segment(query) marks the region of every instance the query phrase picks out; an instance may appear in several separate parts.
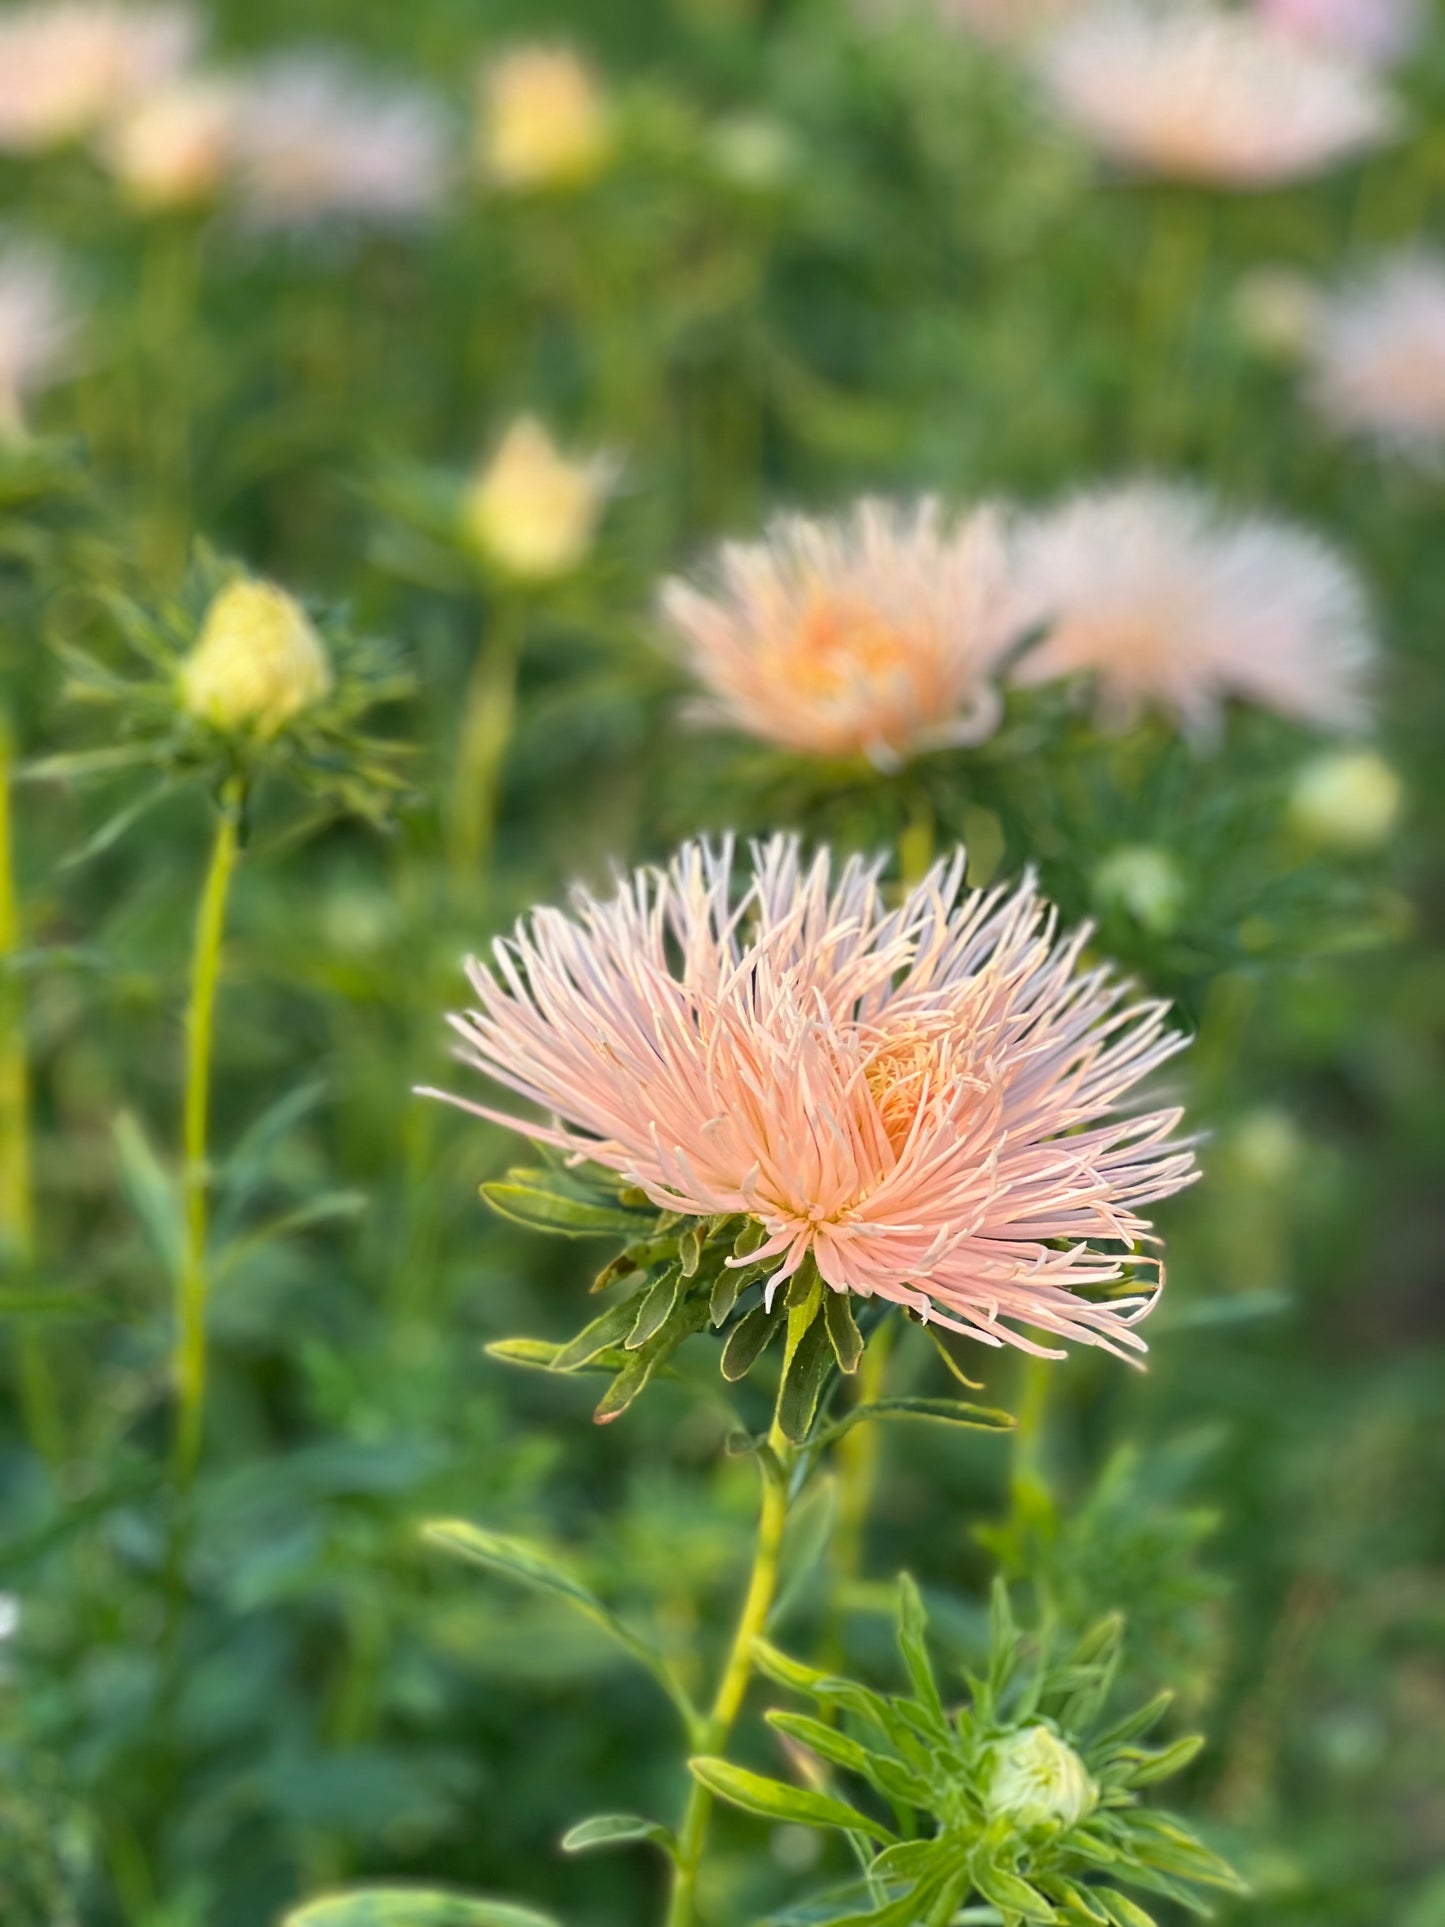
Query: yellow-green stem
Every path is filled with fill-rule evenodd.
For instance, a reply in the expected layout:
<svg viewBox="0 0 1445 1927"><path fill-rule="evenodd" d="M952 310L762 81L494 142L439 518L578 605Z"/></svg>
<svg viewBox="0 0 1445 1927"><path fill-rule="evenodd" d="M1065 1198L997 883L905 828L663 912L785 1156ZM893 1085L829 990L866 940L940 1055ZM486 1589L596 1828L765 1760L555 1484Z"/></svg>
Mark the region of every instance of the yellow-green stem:
<svg viewBox="0 0 1445 1927"><path fill-rule="evenodd" d="M173 1370L177 1401L174 1459L178 1484L188 1487L199 1458L203 1432L207 1374L207 1323L209 1291L207 1256L210 1176L208 1141L215 1005L230 884L238 858L243 796L242 780L233 776L223 787L212 855L197 913L186 1018L186 1073L183 1123L185 1242L182 1266L177 1286Z"/></svg>
<svg viewBox="0 0 1445 1927"><path fill-rule="evenodd" d="M775 1419L768 1441L771 1458L762 1459L763 1491L753 1563L748 1588L712 1706L698 1736L698 1751L709 1756L725 1752L752 1674L754 1641L763 1633L777 1590L780 1552L788 1505L788 1490L793 1451ZM695 1917L697 1883L713 1805L713 1795L694 1779L680 1830L666 1927L691 1927Z"/></svg>
<svg viewBox="0 0 1445 1927"><path fill-rule="evenodd" d="M491 856L502 771L515 720L517 677L524 631L522 607L515 601L496 607L491 624L478 649L465 694L454 781L448 840L449 865L455 886L463 890L481 873Z"/></svg>
<svg viewBox="0 0 1445 1927"><path fill-rule="evenodd" d="M20 985L12 966L23 939L15 870L11 815L13 743L7 719L0 714L0 1247L23 1275L34 1264L35 1226L30 1127L30 1086ZM28 1438L36 1452L54 1467L64 1459L64 1434L48 1353L41 1333L22 1324L16 1341L20 1399Z"/></svg>

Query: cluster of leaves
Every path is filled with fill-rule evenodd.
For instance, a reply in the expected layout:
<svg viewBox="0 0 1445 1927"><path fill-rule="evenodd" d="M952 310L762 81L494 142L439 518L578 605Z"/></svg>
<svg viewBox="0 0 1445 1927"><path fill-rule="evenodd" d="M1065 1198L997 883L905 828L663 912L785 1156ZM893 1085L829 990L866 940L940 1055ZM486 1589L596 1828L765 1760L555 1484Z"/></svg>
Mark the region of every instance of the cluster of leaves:
<svg viewBox="0 0 1445 1927"><path fill-rule="evenodd" d="M1120 1659L1123 1625L1116 1615L1101 1621L1076 1643L1056 1652L1048 1638L1027 1640L1013 1618L1004 1584L994 1587L987 1665L978 1673L964 1673L969 1697L956 1709L946 1707L927 1648L925 1614L916 1588L906 1576L899 1587L898 1642L912 1691L887 1697L760 1644L757 1661L769 1678L814 1700L823 1717L774 1710L767 1719L784 1740L814 1758L803 1770L815 1785L802 1788L711 1757L692 1760L692 1772L718 1796L764 1819L840 1831L863 1861L862 1908L857 1890L806 1916L834 1927L944 1927L972 1897L996 1908L1006 1927L1055 1922L1074 1927L1149 1927L1153 1917L1119 1888L1133 1888L1203 1914L1199 1886L1238 1892L1242 1885L1228 1865L1177 1820L1141 1805L1142 1790L1185 1769L1203 1744L1193 1736L1154 1749L1139 1744L1168 1710L1171 1695L1163 1693L1120 1721L1101 1723ZM1065 1761L1088 1774L1061 1799L1021 1803L1000 1798L999 1761L1010 1744L1041 1726ZM863 1780L889 1815L887 1821L824 1790L830 1768Z"/></svg>

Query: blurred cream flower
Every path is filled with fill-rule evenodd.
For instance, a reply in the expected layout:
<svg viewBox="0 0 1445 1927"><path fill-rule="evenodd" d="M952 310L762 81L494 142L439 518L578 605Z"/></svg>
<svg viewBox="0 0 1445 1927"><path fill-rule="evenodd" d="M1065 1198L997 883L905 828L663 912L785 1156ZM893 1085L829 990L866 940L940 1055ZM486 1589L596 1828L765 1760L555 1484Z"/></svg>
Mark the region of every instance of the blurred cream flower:
<svg viewBox="0 0 1445 1927"><path fill-rule="evenodd" d="M101 138L100 155L135 207L151 210L189 206L209 201L219 189L231 158L236 108L236 92L223 81L183 79L143 97L117 119Z"/></svg>
<svg viewBox="0 0 1445 1927"><path fill-rule="evenodd" d="M307 226L330 219L402 226L429 217L444 196L449 174L444 118L432 97L419 89L375 81L328 52L310 51L281 57L253 71L239 87L234 134L239 191L248 217L263 227Z"/></svg>
<svg viewBox="0 0 1445 1927"><path fill-rule="evenodd" d="M199 37L195 16L183 5L124 6L112 0L35 0L0 16L0 151L28 152L41 150L91 133L134 100L178 75L193 56Z"/></svg>
<svg viewBox="0 0 1445 1927"><path fill-rule="evenodd" d="M1373 851L1388 842L1398 824L1405 795L1400 777L1389 763L1373 749L1326 754L1307 763L1298 771L1289 796L1288 812L1291 824L1310 841L1331 849L1353 852Z"/></svg>
<svg viewBox="0 0 1445 1927"><path fill-rule="evenodd" d="M1370 276L1324 299L1309 351L1312 400L1327 423L1338 430L1359 433L1413 457L1438 460L1445 452L1445 256L1420 251L1389 258Z"/></svg>
<svg viewBox="0 0 1445 1927"><path fill-rule="evenodd" d="M1290 268L1263 266L1245 273L1235 288L1232 306L1235 323L1244 339L1263 355L1289 361L1302 355L1312 341L1322 305L1318 290L1307 277Z"/></svg>
<svg viewBox="0 0 1445 1927"><path fill-rule="evenodd" d="M478 157L484 177L497 186L513 191L578 186L596 177L605 168L613 149L612 109L604 91L592 69L569 46L536 44L519 46L486 64L481 71Z"/></svg>
<svg viewBox="0 0 1445 1927"><path fill-rule="evenodd" d="M1104 715L1114 723L1128 723L1146 706L1172 711L1186 729L1201 734L1216 726L1226 698L1239 697L1307 724L1342 728L1361 724L1368 714L1364 685L1375 652L1368 608L1358 577L1324 542L1287 523L1229 515L1192 488L1140 483L1082 495L1026 525L1019 538L1017 632L1045 626L1044 638L1021 657L1013 673L1021 683L1036 684L1084 672L1095 678Z"/></svg>
<svg viewBox="0 0 1445 1927"><path fill-rule="evenodd" d="M40 243L26 240L12 240L0 245L0 441L23 437L25 396L42 390L67 370L72 357L79 325L60 260Z"/></svg>
<svg viewBox="0 0 1445 1927"><path fill-rule="evenodd" d="M1098 1791L1079 1755L1050 1728L1041 1724L1017 1731L995 1747L986 1797L989 1814L1008 1817L1022 1830L1046 1827L1065 1830L1087 1817L1098 1803Z"/></svg>
<svg viewBox="0 0 1445 1927"><path fill-rule="evenodd" d="M263 740L273 737L296 716L326 696L334 685L331 664L323 641L297 601L272 583L240 578L219 591L208 608L197 643L179 670L182 705L189 713L225 731L246 731Z"/></svg>
<svg viewBox="0 0 1445 1927"><path fill-rule="evenodd" d="M1323 46L1381 65L1403 58L1417 41L1424 25L1420 0L1256 0L1256 8L1261 17L1308 45Z"/></svg>
<svg viewBox="0 0 1445 1927"><path fill-rule="evenodd" d="M595 455L579 459L565 455L539 420L525 415L515 421L468 487L462 510L463 530L481 553L504 572L520 580L541 583L569 574L581 564L592 546L600 517L615 476L615 463L607 456Z"/></svg>
<svg viewBox="0 0 1445 1927"><path fill-rule="evenodd" d="M1259 189L1310 176L1390 137L1400 121L1395 103L1368 67L1339 53L1306 46L1260 19L1195 0L1165 7L1154 0L1097 0L1044 39L1037 57L1043 83L1064 117L1114 161L1162 177L1233 189Z"/></svg>
<svg viewBox="0 0 1445 1927"><path fill-rule="evenodd" d="M999 514L985 508L957 524L946 523L936 502L927 500L911 508L864 500L846 517L826 523L789 515L775 520L759 544L725 544L702 585L673 578L662 589L661 614L710 697L704 714L789 749L817 756L866 756L880 766L895 765L913 751L975 743L992 734L1001 713L992 673L1008 639L1008 548Z"/></svg>

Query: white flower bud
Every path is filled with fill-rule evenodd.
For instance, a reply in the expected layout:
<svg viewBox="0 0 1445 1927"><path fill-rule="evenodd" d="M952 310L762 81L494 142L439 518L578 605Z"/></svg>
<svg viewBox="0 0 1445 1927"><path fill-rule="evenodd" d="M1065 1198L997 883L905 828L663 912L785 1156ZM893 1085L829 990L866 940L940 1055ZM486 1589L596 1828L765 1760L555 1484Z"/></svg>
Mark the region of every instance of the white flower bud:
<svg viewBox="0 0 1445 1927"><path fill-rule="evenodd" d="M1328 848L1361 852L1385 845L1397 825L1403 802L1403 786L1397 772L1374 750L1346 750L1324 754L1308 763L1297 773L1288 804L1290 821L1297 830L1312 841Z"/></svg>
<svg viewBox="0 0 1445 1927"><path fill-rule="evenodd" d="M331 688L334 674L322 640L296 600L271 583L240 579L222 588L209 605L197 644L179 671L182 706L190 713L228 731L246 730L263 739L274 736L287 722L325 696Z"/></svg>
<svg viewBox="0 0 1445 1927"><path fill-rule="evenodd" d="M610 464L601 459L571 460L561 452L540 422L525 416L516 421L469 488L463 508L463 529L484 556L506 573L524 581L543 582L567 575L580 565L591 547L610 481Z"/></svg>
<svg viewBox="0 0 1445 1927"><path fill-rule="evenodd" d="M519 47L484 68L480 81L481 113L477 136L478 159L484 177L499 188L518 190L577 187L596 177L605 168L613 149L612 115L607 97L590 68L567 46L528 45Z"/></svg>
<svg viewBox="0 0 1445 1927"><path fill-rule="evenodd" d="M1010 1817L1023 1831L1046 1826L1062 1829L1073 1826L1086 1817L1097 1803L1098 1791L1077 1753L1048 1727L1039 1724L1015 1732L996 1746L985 1798L990 1815Z"/></svg>

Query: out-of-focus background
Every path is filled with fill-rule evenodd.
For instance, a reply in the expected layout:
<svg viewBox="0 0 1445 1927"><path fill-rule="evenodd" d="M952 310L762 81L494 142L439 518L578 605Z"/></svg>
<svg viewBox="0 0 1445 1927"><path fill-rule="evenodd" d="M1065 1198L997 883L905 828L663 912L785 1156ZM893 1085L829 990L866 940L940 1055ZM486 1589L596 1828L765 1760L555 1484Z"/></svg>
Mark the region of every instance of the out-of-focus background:
<svg viewBox="0 0 1445 1927"><path fill-rule="evenodd" d="M585 1389L488 1359L494 1338L567 1335L607 1247L535 1238L486 1214L476 1188L518 1156L505 1134L408 1096L446 1076L442 1013L463 1000L459 962L520 912L700 828L787 826L874 848L920 820L995 875L1037 862L1054 897L1201 1031L1178 1081L1207 1141L1204 1183L1161 1211L1171 1271L1145 1374L1077 1354L1052 1383L1044 1499L1021 1506L1005 1442L925 1428L889 1432L846 1638L857 1669L888 1669L890 1577L913 1570L946 1641L974 1640L991 1571L1028 1575L1066 1616L1126 1612L1134 1682L1170 1686L1212 1742L1177 1799L1252 1883L1220 1916L1243 1927L1437 1927L1445 1918L1445 1562L1439 1049L1445 982L1436 946L1445 598L1445 269L1445 24L1426 10L1278 6L1276 32L1388 97L1391 125L1281 177L1148 167L1067 110L1023 7L823 0L613 0L607 5L219 1L118 54L15 4L0 10L0 373L13 422L0 466L0 698L9 744L16 914L5 921L5 1393L0 1405L0 1917L10 1927L258 1927L324 1884L387 1873L530 1897L579 1927L653 1918L659 1877L642 1853L567 1860L556 1841L583 1813L676 1808L676 1742L666 1702L567 1610L441 1562L416 1522L455 1513L549 1541L622 1610L648 1611L680 1653L728 1617L747 1550L754 1476L686 1385L659 1384L616 1426L593 1428ZM1385 655L1370 751L1311 814L1298 789L1320 745L1275 719L1241 713L1213 743L1126 734L1013 791L956 752L867 783L686 722L686 676L657 643L655 583L784 505L829 511L866 492L1035 503L1139 473L1199 482L1234 507L1294 516L1340 547L1366 579ZM211 1381L185 1572L167 1569L168 1365L185 976L212 821L203 785L26 780L24 765L107 742L107 724L65 700L70 646L121 662L109 608L176 608L197 541L397 642L414 682L375 722L405 753L408 794L383 830L263 785L232 900L215 1050L216 1225ZM600 497L564 567L524 596L498 590L457 521L468 482L529 416ZM1381 428L1321 405L1322 309L1403 256L1426 282L1401 384L1419 415ZM473 660L523 610L516 702L495 725L496 817L460 833L451 799ZM730 1817L717 1830L729 1920L761 1918L815 1872L816 1839ZM985 1355L988 1397L1013 1404L1021 1360ZM569 478L528 513L555 533ZM1166 106L1158 71L1141 68L1131 91Z"/></svg>

